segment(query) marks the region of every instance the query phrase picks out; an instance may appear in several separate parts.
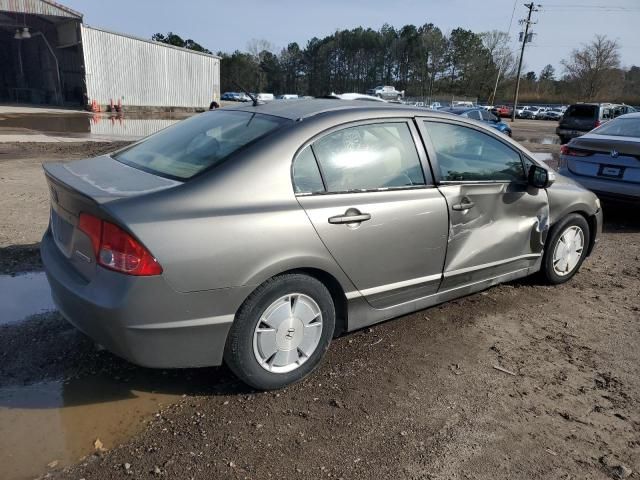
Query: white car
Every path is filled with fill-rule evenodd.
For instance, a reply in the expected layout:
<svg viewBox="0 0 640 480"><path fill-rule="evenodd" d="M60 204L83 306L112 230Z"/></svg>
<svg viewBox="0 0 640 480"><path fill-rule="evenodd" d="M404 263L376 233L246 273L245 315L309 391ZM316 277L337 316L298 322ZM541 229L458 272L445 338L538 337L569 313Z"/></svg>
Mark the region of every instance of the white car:
<svg viewBox="0 0 640 480"><path fill-rule="evenodd" d="M285 100L289 100L301 98L296 94L284 94L278 96L277 99Z"/></svg>
<svg viewBox="0 0 640 480"><path fill-rule="evenodd" d="M392 100L401 100L402 97L404 97L404 91L398 91L392 86L379 86L367 90L367 95L375 96L383 99Z"/></svg>
<svg viewBox="0 0 640 480"><path fill-rule="evenodd" d="M337 94L333 93L328 96L330 98L335 98L343 100L356 100L367 101L382 102L387 103L386 100L379 97L368 95L357 93L349 93Z"/></svg>
<svg viewBox="0 0 640 480"><path fill-rule="evenodd" d="M259 101L266 102L273 101L275 97L274 96L272 93L257 93L256 95L256 99Z"/></svg>

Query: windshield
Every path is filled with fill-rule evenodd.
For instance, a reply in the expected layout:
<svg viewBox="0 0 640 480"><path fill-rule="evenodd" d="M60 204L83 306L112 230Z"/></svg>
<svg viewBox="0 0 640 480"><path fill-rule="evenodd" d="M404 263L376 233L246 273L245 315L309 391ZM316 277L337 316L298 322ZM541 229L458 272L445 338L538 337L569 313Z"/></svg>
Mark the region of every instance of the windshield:
<svg viewBox="0 0 640 480"><path fill-rule="evenodd" d="M237 150L265 136L288 121L283 118L249 112L217 110L197 115L172 126L115 155L115 159L129 165L162 176L182 180L188 179L203 171L220 163Z"/></svg>
<svg viewBox="0 0 640 480"><path fill-rule="evenodd" d="M593 134L604 135L640 138L640 117L632 118L626 118L620 117L606 123L592 132Z"/></svg>

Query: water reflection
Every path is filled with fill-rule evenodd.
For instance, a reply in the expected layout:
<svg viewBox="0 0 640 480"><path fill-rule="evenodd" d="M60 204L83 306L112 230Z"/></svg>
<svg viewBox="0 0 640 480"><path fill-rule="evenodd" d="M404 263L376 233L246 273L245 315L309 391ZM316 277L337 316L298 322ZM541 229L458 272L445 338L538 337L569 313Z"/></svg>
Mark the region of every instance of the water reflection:
<svg viewBox="0 0 640 480"><path fill-rule="evenodd" d="M46 277L43 272L33 272L14 276L6 275L0 275L0 324L6 324L22 320L30 316L55 309Z"/></svg>

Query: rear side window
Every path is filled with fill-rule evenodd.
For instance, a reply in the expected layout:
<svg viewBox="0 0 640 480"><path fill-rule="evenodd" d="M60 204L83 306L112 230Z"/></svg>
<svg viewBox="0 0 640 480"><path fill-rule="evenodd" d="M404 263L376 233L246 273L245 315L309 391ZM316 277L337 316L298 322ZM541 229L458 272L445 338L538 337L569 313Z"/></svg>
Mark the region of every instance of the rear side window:
<svg viewBox="0 0 640 480"><path fill-rule="evenodd" d="M520 181L525 179L524 170L520 155L514 150L491 136L468 127L450 124L430 122L425 122L425 126L435 150L438 167L442 181Z"/></svg>
<svg viewBox="0 0 640 480"><path fill-rule="evenodd" d="M181 180L186 180L203 171L220 163L239 149L248 145L272 132L289 120L278 117L248 112L218 110L197 115L176 124L115 155L115 159L129 165L158 175Z"/></svg>
<svg viewBox="0 0 640 480"><path fill-rule="evenodd" d="M601 135L605 135L627 137L633 137L640 138L640 118L636 117L637 118L618 118L606 123L590 133Z"/></svg>
<svg viewBox="0 0 640 480"><path fill-rule="evenodd" d="M403 188L426 185L415 144L407 124L403 122L397 123L380 123L346 128L330 134L314 143L313 150L318 160L328 192L343 192Z"/></svg>
<svg viewBox="0 0 640 480"><path fill-rule="evenodd" d="M293 171L294 190L296 194L308 194L325 192L324 186L322 180L311 146L307 146L296 158L294 162Z"/></svg>
<svg viewBox="0 0 640 480"><path fill-rule="evenodd" d="M565 114L565 117L570 117L586 119L596 119L597 115L598 106L594 105L571 105Z"/></svg>

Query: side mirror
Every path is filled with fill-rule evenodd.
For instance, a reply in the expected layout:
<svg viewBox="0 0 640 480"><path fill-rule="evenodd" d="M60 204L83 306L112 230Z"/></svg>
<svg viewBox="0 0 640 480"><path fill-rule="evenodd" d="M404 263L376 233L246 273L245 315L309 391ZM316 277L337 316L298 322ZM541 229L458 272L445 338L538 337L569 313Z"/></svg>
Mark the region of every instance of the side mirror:
<svg viewBox="0 0 640 480"><path fill-rule="evenodd" d="M529 170L528 175L528 184L535 188L542 189L550 187L554 183L555 179L555 173L537 165L532 165Z"/></svg>

